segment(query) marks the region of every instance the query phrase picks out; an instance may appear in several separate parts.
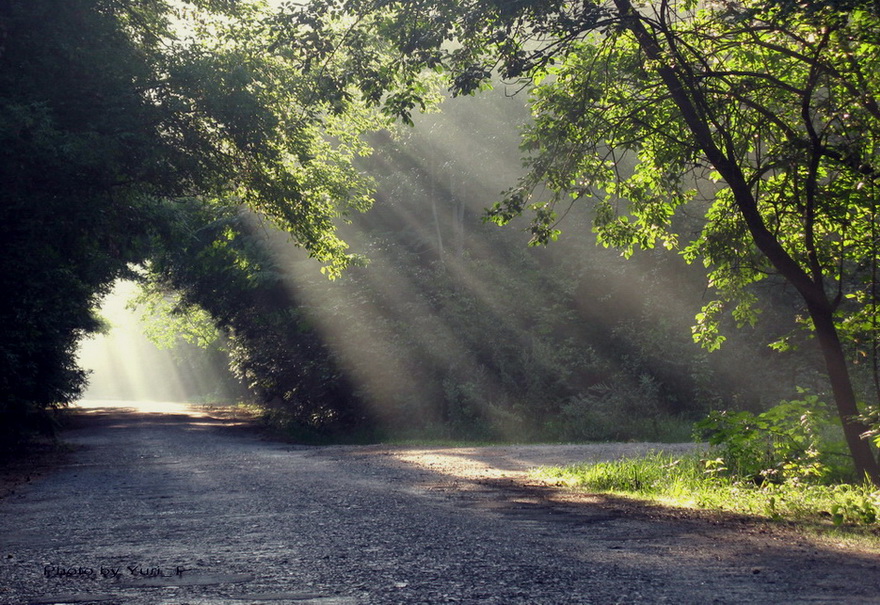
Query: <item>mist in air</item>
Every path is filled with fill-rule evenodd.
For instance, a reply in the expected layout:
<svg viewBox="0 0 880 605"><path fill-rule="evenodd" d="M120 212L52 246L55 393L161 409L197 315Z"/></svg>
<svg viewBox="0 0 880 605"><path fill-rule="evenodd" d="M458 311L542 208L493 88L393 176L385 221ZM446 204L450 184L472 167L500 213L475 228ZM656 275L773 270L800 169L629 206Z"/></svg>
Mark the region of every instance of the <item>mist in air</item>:
<svg viewBox="0 0 880 605"><path fill-rule="evenodd" d="M518 127L529 121L524 98L501 87L492 94L445 101L440 112L416 117L416 128L376 135L371 141L376 152L360 166L377 180L376 206L339 227L344 240L370 261L331 283L289 238L254 216L248 228L280 272L288 306L299 319L283 328L287 342L302 349L288 364L324 364L346 384L333 390L356 402L382 431L396 435L539 440L554 439L650 439L674 433L659 418L679 423L688 434L691 421L723 403L758 408L779 394L745 379L769 370L760 345L750 342L709 357L692 343L690 326L703 301L705 277L700 268L687 266L676 254L650 250L625 261L617 251L596 247L585 203L574 203L560 224L562 239L546 248L528 248L528 216L504 228L483 222L485 211L516 183L522 164ZM161 351L143 335L137 314L125 307L134 285L119 285L101 310L113 329L82 344L81 360L93 372L85 398L166 401L234 401L242 397L224 356L182 345ZM297 409L299 399L316 396L295 383L256 393L257 402ZM322 423L320 404L305 420ZM303 376L286 366L277 370ZM264 366L280 362L257 360Z"/></svg>
<svg viewBox="0 0 880 605"><path fill-rule="evenodd" d="M82 341L78 354L81 367L89 372L89 383L81 399L109 401L185 402L199 403L228 402L239 392L230 386L231 382L226 358L221 354L191 346L181 340L171 348L161 348L146 336L142 312L131 304L138 292L138 285L129 281L119 281L105 299L99 312L107 327L104 333L92 336Z"/></svg>

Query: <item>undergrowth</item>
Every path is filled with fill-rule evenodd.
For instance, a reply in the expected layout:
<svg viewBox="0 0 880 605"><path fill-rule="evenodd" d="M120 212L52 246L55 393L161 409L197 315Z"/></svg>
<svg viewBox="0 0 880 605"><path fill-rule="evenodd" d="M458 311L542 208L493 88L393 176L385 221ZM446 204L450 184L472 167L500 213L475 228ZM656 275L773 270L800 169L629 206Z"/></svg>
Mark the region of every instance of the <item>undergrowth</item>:
<svg viewBox="0 0 880 605"><path fill-rule="evenodd" d="M842 443L839 423L827 405L814 394L799 389L799 398L783 402L760 414L718 411L695 425L695 437L708 445L702 452L678 457L656 453L644 457L558 468L545 468L535 472L536 477L553 484L652 500L675 505L753 515L769 519L795 521L829 527L861 527L866 535L880 532L880 490L869 483L858 480Z"/></svg>
<svg viewBox="0 0 880 605"><path fill-rule="evenodd" d="M743 513L776 520L790 520L829 523L835 525L876 525L880 516L880 493L871 485L838 484L834 485L806 484L794 481L781 483L764 482L761 486L753 480L721 475L713 471L715 460L696 454L676 457L655 452L645 457L598 463L537 469L533 477L555 485L652 500L678 506Z"/></svg>

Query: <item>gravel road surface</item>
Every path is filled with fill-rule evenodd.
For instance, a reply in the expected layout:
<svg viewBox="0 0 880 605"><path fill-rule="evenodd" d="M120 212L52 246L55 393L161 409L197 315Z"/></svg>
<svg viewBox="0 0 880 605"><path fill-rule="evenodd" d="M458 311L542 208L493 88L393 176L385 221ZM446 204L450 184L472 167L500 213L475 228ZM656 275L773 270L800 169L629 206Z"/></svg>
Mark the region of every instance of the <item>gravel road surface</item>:
<svg viewBox="0 0 880 605"><path fill-rule="evenodd" d="M0 499L0 603L12 605L77 603L190 605L286 603L359 604L456 603L880 603L880 561L876 555L811 544L779 527L768 527L749 520L662 509L603 498L567 493L530 482L523 471L542 464L617 457L651 448L647 445L537 446L477 448L305 447L268 441L248 425L178 407L156 413L113 407L90 407L64 437L75 449L60 466Z"/></svg>

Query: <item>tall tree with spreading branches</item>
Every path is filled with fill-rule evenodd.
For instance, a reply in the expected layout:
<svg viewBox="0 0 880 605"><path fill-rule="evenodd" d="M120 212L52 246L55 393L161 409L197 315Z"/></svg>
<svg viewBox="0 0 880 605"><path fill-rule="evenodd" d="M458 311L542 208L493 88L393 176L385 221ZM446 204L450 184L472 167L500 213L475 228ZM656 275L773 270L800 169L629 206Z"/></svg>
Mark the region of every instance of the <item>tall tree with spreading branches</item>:
<svg viewBox="0 0 880 605"><path fill-rule="evenodd" d="M543 244L558 236L557 220L569 204L587 202L595 206L595 229L601 242L631 253L635 247L665 246L706 265L716 298L700 312L694 338L713 349L723 341L716 321L727 308L740 323L753 322L759 310L750 286L768 278L779 279L799 294L804 320L820 346L845 436L859 474L880 485L880 468L864 435L846 347L863 343L876 353L877 331L878 192L880 140L880 15L874 3L862 1L791 2L663 0L650 3L547 0L317 0L305 7L289 7L276 21L277 43L298 46L315 39L306 70L317 70L339 94L358 94L406 120L424 93L414 82L424 68L448 73L454 94L472 94L497 76L531 85L535 122L522 139L529 171L487 215L502 224L531 209L533 242ZM696 211L703 215L703 228L694 234L682 229L681 214ZM324 68L342 47L354 49L345 70Z"/></svg>

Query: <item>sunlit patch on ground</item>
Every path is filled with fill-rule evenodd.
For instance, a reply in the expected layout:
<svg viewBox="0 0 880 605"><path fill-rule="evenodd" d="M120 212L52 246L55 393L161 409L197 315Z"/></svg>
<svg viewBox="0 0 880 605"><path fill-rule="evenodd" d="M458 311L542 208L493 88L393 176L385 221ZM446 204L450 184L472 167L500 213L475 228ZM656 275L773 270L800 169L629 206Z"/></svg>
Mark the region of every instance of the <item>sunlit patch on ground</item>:
<svg viewBox="0 0 880 605"><path fill-rule="evenodd" d="M206 410L186 403L162 401L140 401L118 400L86 399L78 402L74 407L85 413L94 413L105 412L109 410L128 411L141 414L169 414L195 416L207 416Z"/></svg>
<svg viewBox="0 0 880 605"><path fill-rule="evenodd" d="M457 448L453 450L411 449L392 453L395 459L421 467L436 473L465 479L492 478L510 478L524 475L529 468L519 469L498 468L491 462L479 459L478 450L474 448Z"/></svg>
<svg viewBox="0 0 880 605"><path fill-rule="evenodd" d="M674 455L691 451L700 446L692 443L668 444L636 443L594 443L588 444L554 445L526 445L450 448L409 448L393 449L387 452L391 457L406 463L412 464L442 475L464 479L525 479L534 469L550 466L566 466L583 462L598 462L643 455L655 451L663 451Z"/></svg>

